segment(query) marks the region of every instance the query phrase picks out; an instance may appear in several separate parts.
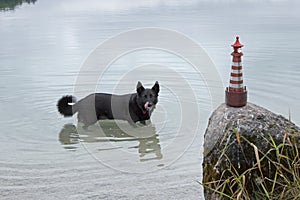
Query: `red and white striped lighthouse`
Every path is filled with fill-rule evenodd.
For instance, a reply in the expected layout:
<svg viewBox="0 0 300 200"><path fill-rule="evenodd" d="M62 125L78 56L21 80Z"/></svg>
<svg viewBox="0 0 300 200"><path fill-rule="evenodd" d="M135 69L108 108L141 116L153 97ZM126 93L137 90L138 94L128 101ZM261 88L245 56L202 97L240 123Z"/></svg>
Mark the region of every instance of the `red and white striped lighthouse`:
<svg viewBox="0 0 300 200"><path fill-rule="evenodd" d="M226 94L226 103L228 106L235 107L241 107L246 105L247 103L247 91L245 86L243 86L243 76L242 69L241 58L243 55L243 53L239 51L239 49L244 46L239 42L239 38L237 35L235 43L232 46L234 50L231 54L233 56L232 60L232 64L230 78L230 82L229 87L227 87L225 92Z"/></svg>

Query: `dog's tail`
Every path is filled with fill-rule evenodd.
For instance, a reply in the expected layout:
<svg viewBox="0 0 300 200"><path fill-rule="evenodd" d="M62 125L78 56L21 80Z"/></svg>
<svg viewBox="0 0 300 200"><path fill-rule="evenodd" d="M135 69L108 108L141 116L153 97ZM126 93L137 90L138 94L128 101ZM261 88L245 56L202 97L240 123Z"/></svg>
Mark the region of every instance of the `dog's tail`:
<svg viewBox="0 0 300 200"><path fill-rule="evenodd" d="M62 98L58 100L57 106L59 113L60 113L65 117L69 117L76 113L77 111L74 110L72 105L69 104L74 103L76 103L76 98L74 96L68 95L67 96L63 96Z"/></svg>

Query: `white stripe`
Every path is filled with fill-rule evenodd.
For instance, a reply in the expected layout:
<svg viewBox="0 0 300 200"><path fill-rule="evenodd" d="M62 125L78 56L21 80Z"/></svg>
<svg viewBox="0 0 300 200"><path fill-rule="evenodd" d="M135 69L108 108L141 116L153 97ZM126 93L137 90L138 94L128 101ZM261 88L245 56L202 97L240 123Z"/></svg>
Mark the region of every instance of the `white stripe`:
<svg viewBox="0 0 300 200"><path fill-rule="evenodd" d="M242 70L231 70L231 73L240 74L242 73Z"/></svg>
<svg viewBox="0 0 300 200"><path fill-rule="evenodd" d="M230 77L230 80L236 81L240 81L244 79L241 77Z"/></svg>
<svg viewBox="0 0 300 200"><path fill-rule="evenodd" d="M242 62L232 62L232 66L238 66L236 67L242 66Z"/></svg>
<svg viewBox="0 0 300 200"><path fill-rule="evenodd" d="M230 84L230 87L233 88L243 88L243 84Z"/></svg>

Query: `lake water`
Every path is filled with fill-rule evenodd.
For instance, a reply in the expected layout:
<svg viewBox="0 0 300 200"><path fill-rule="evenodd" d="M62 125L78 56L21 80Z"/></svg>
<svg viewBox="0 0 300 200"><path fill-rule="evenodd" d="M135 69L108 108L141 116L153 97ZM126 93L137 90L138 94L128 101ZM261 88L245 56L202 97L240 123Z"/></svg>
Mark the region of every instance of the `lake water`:
<svg viewBox="0 0 300 200"><path fill-rule="evenodd" d="M14 10L0 11L0 128L0 194L2 199L202 199L203 192L200 184L202 173L202 150L203 138L209 115L220 99L213 99L208 87L215 88L223 93L224 89L228 84L231 62L230 55L235 36L239 34L243 49L244 80L249 92L248 100L262 106L286 117L290 115L295 124L300 124L299 94L300 90L300 26L299 1L294 0L244 1L217 1L193 0L185 2L166 0L142 1L137 0L126 2L119 0L108 1L52 0L39 0L32 4L23 4ZM124 122L103 121L98 125L91 126L87 132L77 125L76 118L64 118L58 114L56 107L57 100L63 95L74 94L79 98L92 91L122 93L134 92L138 79L150 88L157 79L162 86L157 107L152 117L152 124L136 130ZM91 79L99 76L99 70L84 70L86 62L102 43L113 37L130 30L145 28L153 27L184 34L202 47L214 63L220 77L219 82L213 82L208 86L206 81L212 81L211 77L205 77L205 71L198 71L178 56L163 49L146 48L127 53L110 63L104 74L93 83ZM77 83L81 75L84 81ZM174 41L174 46L180 45L178 41Z"/></svg>

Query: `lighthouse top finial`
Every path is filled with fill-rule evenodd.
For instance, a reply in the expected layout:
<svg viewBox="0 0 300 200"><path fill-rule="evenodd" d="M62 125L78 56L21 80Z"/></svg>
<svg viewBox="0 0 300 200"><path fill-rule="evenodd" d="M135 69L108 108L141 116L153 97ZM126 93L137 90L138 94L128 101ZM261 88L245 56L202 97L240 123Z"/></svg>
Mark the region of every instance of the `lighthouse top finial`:
<svg viewBox="0 0 300 200"><path fill-rule="evenodd" d="M231 46L235 48L240 48L244 46L245 45L242 45L239 41L239 36L236 36L236 40L234 44L232 45Z"/></svg>

